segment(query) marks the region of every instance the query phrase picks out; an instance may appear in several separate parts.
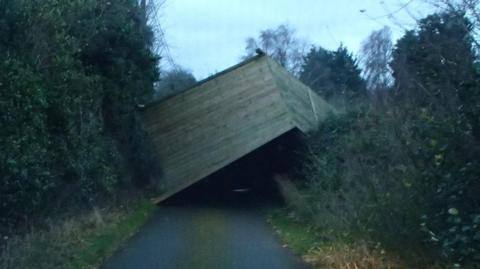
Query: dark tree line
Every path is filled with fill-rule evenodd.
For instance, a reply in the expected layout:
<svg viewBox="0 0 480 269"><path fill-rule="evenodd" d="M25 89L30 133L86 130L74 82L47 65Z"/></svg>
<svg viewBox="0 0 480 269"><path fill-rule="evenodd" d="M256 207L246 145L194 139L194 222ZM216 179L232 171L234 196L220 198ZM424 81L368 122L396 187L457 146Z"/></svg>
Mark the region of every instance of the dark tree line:
<svg viewBox="0 0 480 269"><path fill-rule="evenodd" d="M367 94L365 81L361 76L361 71L356 61L352 55L345 47L341 46L335 51L329 51L320 47L311 49L309 53L304 57L304 61L300 75L300 80L339 109L349 108L363 102L360 100L366 98Z"/></svg>

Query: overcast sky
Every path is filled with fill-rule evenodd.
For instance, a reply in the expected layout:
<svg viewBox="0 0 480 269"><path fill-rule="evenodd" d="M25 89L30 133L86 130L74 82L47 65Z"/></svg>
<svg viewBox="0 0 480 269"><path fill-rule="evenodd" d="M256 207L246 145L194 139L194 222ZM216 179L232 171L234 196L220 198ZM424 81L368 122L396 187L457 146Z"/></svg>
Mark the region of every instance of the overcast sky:
<svg viewBox="0 0 480 269"><path fill-rule="evenodd" d="M163 9L162 22L172 57L177 64L192 72L197 79L202 79L237 63L244 52L246 38L257 35L262 30L286 23L296 29L298 36L304 39L311 44L329 49L336 49L342 42L354 54L358 53L361 43L373 30L377 30L386 25L391 26L395 38L399 38L405 30L401 26L408 28L414 27L412 16L420 18L432 12L419 0L276 0L167 0ZM396 19L391 19L388 15L393 13Z"/></svg>

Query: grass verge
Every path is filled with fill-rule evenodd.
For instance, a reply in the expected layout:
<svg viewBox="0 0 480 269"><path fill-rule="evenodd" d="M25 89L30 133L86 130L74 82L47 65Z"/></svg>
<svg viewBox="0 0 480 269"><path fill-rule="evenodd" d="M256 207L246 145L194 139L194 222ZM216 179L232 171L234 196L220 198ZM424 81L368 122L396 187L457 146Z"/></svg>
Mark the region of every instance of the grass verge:
<svg viewBox="0 0 480 269"><path fill-rule="evenodd" d="M59 268L86 269L96 268L108 258L129 238L138 231L141 226L146 222L155 210L155 206L146 200L140 200L118 208L105 210L95 209L88 213L60 222L50 224L50 228L45 230L35 230L25 235L3 239L7 241L0 255L0 268L8 269L13 268L35 268L39 269L48 268Z"/></svg>
<svg viewBox="0 0 480 269"><path fill-rule="evenodd" d="M304 261L311 265L313 268L332 269L408 269L415 268L434 269L443 267L432 263L428 264L422 263L413 265L411 259L408 263L393 253L389 253L378 244L373 244L358 240L349 240L352 242L346 242L343 240L328 240L322 237L322 231L311 224L298 220L293 212L286 209L271 209L268 213L268 221L273 227L281 241L295 254L302 257Z"/></svg>
<svg viewBox="0 0 480 269"><path fill-rule="evenodd" d="M290 212L286 209L277 209L271 209L268 213L268 221L273 227L275 232L284 243L284 246L289 248L293 253L299 256L303 256L309 253L313 249L319 245L319 236L313 226L301 222L295 219L292 212Z"/></svg>

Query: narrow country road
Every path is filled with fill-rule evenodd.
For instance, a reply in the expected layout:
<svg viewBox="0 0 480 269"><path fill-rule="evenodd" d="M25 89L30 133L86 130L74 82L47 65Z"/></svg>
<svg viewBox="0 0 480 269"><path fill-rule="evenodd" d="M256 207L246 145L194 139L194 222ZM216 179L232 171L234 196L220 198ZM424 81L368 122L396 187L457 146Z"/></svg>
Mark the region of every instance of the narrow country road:
<svg viewBox="0 0 480 269"><path fill-rule="evenodd" d="M271 228L265 221L263 214L255 207L221 206L201 205L197 206L185 205L167 205L159 208L155 215L140 232L136 235L101 268L106 269L133 269L137 268L148 269L277 269L294 269L307 268L300 259L294 256L278 242Z"/></svg>

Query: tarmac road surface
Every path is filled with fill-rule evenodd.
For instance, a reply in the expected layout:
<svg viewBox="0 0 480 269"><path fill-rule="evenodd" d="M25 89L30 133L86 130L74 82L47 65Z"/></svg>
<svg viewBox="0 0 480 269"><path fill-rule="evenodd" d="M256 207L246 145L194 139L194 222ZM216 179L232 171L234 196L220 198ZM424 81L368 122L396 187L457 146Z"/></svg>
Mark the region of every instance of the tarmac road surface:
<svg viewBox="0 0 480 269"><path fill-rule="evenodd" d="M265 217L256 206L204 205L179 204L161 206L149 222L120 250L101 267L105 269L224 269L302 269L307 267L300 259L281 246L270 225L265 221Z"/></svg>

